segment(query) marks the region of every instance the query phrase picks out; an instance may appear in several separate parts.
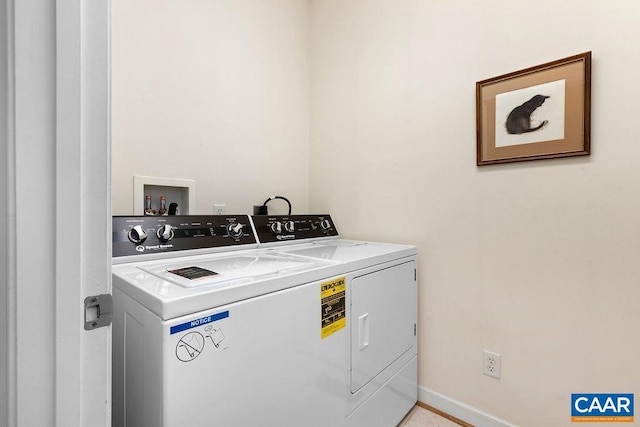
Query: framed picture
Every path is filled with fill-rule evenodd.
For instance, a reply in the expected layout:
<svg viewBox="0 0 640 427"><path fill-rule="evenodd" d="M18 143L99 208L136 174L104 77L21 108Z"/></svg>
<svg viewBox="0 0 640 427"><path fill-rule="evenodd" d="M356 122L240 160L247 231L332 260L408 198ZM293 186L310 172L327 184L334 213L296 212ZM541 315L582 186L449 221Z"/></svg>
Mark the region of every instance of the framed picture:
<svg viewBox="0 0 640 427"><path fill-rule="evenodd" d="M591 51L581 54L482 81L476 83L477 120L477 166L490 164L585 155L590 155L590 100L591 78Z"/></svg>

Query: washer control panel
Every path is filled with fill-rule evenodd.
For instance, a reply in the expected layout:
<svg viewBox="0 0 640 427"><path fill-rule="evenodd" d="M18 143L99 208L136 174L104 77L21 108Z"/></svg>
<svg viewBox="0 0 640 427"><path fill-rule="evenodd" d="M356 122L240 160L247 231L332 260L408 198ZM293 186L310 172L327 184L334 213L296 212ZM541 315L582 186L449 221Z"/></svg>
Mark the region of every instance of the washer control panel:
<svg viewBox="0 0 640 427"><path fill-rule="evenodd" d="M329 214L325 215L253 215L252 219L258 239L261 244L306 239L339 236L338 232Z"/></svg>
<svg viewBox="0 0 640 427"><path fill-rule="evenodd" d="M257 243L248 215L211 215L207 216L113 216L113 257L159 253L195 249L223 247Z"/></svg>

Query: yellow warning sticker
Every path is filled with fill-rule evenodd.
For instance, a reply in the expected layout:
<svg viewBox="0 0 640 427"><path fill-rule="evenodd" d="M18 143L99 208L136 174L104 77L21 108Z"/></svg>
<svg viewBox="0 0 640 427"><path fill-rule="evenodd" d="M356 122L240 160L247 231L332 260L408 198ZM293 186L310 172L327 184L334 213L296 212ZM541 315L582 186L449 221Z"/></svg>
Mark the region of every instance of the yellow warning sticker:
<svg viewBox="0 0 640 427"><path fill-rule="evenodd" d="M346 297L345 299L346 281L344 276L325 282L321 283L321 338L323 339L338 331L346 326Z"/></svg>

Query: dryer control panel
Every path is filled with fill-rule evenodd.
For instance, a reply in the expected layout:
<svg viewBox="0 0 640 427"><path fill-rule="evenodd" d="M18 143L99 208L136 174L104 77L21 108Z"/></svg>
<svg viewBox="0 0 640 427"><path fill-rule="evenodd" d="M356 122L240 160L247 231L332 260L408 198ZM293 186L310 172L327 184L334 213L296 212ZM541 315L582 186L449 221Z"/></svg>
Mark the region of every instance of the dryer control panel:
<svg viewBox="0 0 640 427"><path fill-rule="evenodd" d="M196 249L226 247L257 243L248 215L210 215L206 216L113 216L113 257L160 253Z"/></svg>
<svg viewBox="0 0 640 427"><path fill-rule="evenodd" d="M254 215L252 218L258 240L260 244L319 238L328 237L335 237L340 236L329 214L325 215Z"/></svg>

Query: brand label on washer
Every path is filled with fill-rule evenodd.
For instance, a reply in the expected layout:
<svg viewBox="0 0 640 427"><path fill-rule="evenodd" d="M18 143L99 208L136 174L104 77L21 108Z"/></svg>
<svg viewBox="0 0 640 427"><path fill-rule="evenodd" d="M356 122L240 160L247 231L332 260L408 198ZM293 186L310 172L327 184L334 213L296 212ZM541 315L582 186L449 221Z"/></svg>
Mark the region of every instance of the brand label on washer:
<svg viewBox="0 0 640 427"><path fill-rule="evenodd" d="M333 280L321 283L321 338L323 339L331 335L346 326L346 297L345 299L346 281L344 276Z"/></svg>

